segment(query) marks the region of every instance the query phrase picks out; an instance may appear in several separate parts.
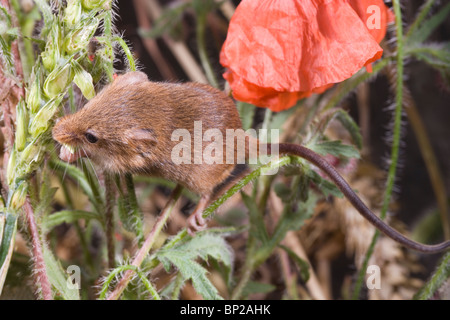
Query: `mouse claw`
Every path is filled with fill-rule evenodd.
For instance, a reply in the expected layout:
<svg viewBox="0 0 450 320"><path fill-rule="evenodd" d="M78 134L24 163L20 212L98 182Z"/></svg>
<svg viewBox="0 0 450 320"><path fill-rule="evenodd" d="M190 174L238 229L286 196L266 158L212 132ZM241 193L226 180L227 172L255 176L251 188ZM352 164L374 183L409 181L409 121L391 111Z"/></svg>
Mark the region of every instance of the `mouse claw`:
<svg viewBox="0 0 450 320"><path fill-rule="evenodd" d="M202 217L203 212L201 211L197 211L193 213L192 213L187 220L187 225L188 223L187 230L189 235L194 236L196 232L201 231L206 229L206 220Z"/></svg>
<svg viewBox="0 0 450 320"><path fill-rule="evenodd" d="M206 221L204 217L203 219L203 212L210 198L206 196L202 196L200 200L195 209L188 218L187 221L187 230L189 235L194 236L196 232L207 229L206 228Z"/></svg>

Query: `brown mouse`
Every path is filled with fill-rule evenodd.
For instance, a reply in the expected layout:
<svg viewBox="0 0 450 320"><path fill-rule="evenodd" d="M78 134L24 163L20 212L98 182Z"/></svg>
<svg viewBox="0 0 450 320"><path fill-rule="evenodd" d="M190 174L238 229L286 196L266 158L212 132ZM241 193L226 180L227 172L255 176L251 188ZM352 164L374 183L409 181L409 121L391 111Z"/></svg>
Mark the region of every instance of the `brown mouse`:
<svg viewBox="0 0 450 320"><path fill-rule="evenodd" d="M227 129L241 129L241 121L233 100L223 92L207 85L196 83L163 83L151 82L143 72L130 72L120 76L91 100L77 113L63 117L55 125L52 132L54 139L62 145L60 156L62 160L71 162L82 156L88 156L92 161L106 170L116 173L132 173L159 176L178 183L201 196L200 201L188 220L188 231L192 233L205 227L205 222L202 213L205 207L230 187L246 170L246 166L238 163L235 154L231 163L227 163L224 151L222 164L213 163L209 164L202 160L202 155L195 147L190 148L193 161L189 164L178 164L173 161L172 151L180 142L171 136L176 129L184 130L194 137L199 132L195 130L195 124L201 122L201 132L202 136L207 130L218 130L225 135ZM408 247L422 252L433 253L443 251L450 247L450 241L434 245L425 245L410 240L389 226L368 209L334 167L319 155L301 145L281 143L277 145L267 145L269 155L273 147L277 147L280 154L296 155L308 160L328 175L357 210L377 228L393 239ZM223 150L227 150L224 138L223 145ZM73 154L70 149L79 150ZM201 151L206 147L202 144Z"/></svg>

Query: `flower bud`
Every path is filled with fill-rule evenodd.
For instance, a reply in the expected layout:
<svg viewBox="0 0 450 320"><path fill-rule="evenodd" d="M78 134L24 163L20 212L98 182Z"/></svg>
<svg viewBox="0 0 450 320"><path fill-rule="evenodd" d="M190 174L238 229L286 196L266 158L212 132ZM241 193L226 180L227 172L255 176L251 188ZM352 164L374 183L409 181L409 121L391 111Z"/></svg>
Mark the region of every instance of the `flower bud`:
<svg viewBox="0 0 450 320"><path fill-rule="evenodd" d="M26 181L22 181L19 185L13 192L13 194L10 201L10 207L15 210L17 210L21 208L25 202L27 196L28 190L28 184Z"/></svg>
<svg viewBox="0 0 450 320"><path fill-rule="evenodd" d="M30 126L29 131L32 137L36 138L43 133L49 128L49 122L52 118L57 110L59 105L63 98L64 94L60 94L46 103L39 111L34 118ZM25 154L25 149L24 152ZM23 154L22 157L23 159Z"/></svg>
<svg viewBox="0 0 450 320"><path fill-rule="evenodd" d="M40 75L39 68L35 73L35 79L31 86L27 92L26 100L26 104L29 110L34 114L39 110L41 103L41 92Z"/></svg>
<svg viewBox="0 0 450 320"><path fill-rule="evenodd" d="M21 157L19 167L24 165L28 165L39 160L40 156L40 147L38 147L34 142L28 144L21 154ZM30 170L24 170L23 174L25 174Z"/></svg>
<svg viewBox="0 0 450 320"><path fill-rule="evenodd" d="M68 27L72 27L78 23L80 21L82 12L81 1L82 0L68 0L67 6L64 12L64 17L63 19L65 23Z"/></svg>
<svg viewBox="0 0 450 320"><path fill-rule="evenodd" d="M68 54L72 54L83 49L87 48L90 40L93 36L98 26L99 20L94 17L85 20L89 24L82 23L80 27L73 30L65 37L64 42L64 48Z"/></svg>
<svg viewBox="0 0 450 320"><path fill-rule="evenodd" d="M97 8L101 6L102 8L106 10L110 9L111 3L113 1L109 0L82 0L83 7L86 9L91 10Z"/></svg>
<svg viewBox="0 0 450 320"><path fill-rule="evenodd" d="M60 58L60 54L59 41L60 38L59 25L56 23L52 25L49 37L48 37L46 46L45 51L41 53L41 57L45 68L49 71L53 70L57 64Z"/></svg>
<svg viewBox="0 0 450 320"><path fill-rule="evenodd" d="M24 148L26 144L26 140L28 131L28 113L27 113L25 108L25 104L23 100L22 100L17 104L16 111L16 128L15 143L15 147L18 151L22 151Z"/></svg>
<svg viewBox="0 0 450 320"><path fill-rule="evenodd" d="M43 90L47 97L51 99L55 97L61 93L64 92L68 85L72 82L73 78L73 73L71 69L71 63L66 63L61 67L55 68L47 77L45 81L43 86Z"/></svg>
<svg viewBox="0 0 450 320"><path fill-rule="evenodd" d="M17 152L14 147L11 152L9 157L7 170L6 173L8 185L10 186L13 184L15 177L15 172L17 161Z"/></svg>
<svg viewBox="0 0 450 320"><path fill-rule="evenodd" d="M72 66L75 74L74 79L75 84L79 87L81 91L85 98L89 100L93 98L95 95L95 90L93 84L93 80L91 74L90 74L82 68L82 67L78 62L74 60L72 63Z"/></svg>

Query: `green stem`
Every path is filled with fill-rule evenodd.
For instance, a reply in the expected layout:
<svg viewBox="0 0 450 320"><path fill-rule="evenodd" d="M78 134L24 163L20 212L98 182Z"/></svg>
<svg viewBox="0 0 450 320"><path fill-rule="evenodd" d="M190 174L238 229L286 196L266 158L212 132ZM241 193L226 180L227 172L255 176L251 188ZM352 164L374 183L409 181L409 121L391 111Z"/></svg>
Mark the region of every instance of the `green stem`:
<svg viewBox="0 0 450 320"><path fill-rule="evenodd" d="M435 272L429 281L418 291L414 297L415 300L427 300L433 297L433 296L437 290L443 283L445 281L450 277L450 252L447 252L442 259L442 260Z"/></svg>
<svg viewBox="0 0 450 320"><path fill-rule="evenodd" d="M201 63L205 71L205 73L210 84L216 88L220 87L219 86L212 67L207 54L205 42L205 34L206 22L207 10L199 10L197 15L196 34L198 50Z"/></svg>
<svg viewBox="0 0 450 320"><path fill-rule="evenodd" d="M181 194L182 188L179 184L173 191L170 198L152 229L150 233L147 237L142 247L141 247L133 260L132 265L139 268L151 249L159 234L163 228L172 211L172 210ZM131 279L133 271L129 269L125 274L118 284L113 292L108 296L107 300L117 300L123 292Z"/></svg>
<svg viewBox="0 0 450 320"><path fill-rule="evenodd" d="M114 184L112 176L108 173L104 171L105 187L105 212L104 216L107 247L108 267L113 269L115 266L115 253L114 230L114 215L115 195Z"/></svg>
<svg viewBox="0 0 450 320"><path fill-rule="evenodd" d="M178 300L184 281L183 277L180 271L178 273L175 280L175 287L171 296L171 300Z"/></svg>
<svg viewBox="0 0 450 320"><path fill-rule="evenodd" d="M102 287L102 290L99 297L100 300L104 300L106 296L109 286L114 278L119 274L125 271L130 271L136 273L146 288L150 293L154 300L161 300L161 299L156 290L152 285L143 272L140 271L137 266L131 265L125 265L127 266L122 266L115 269L109 274L104 283Z"/></svg>
<svg viewBox="0 0 450 320"><path fill-rule="evenodd" d="M238 300L241 296L243 290L247 284L253 272L253 263L251 262L247 262L249 263L244 266L244 271L241 277L240 278L239 282L233 291L231 296L231 300Z"/></svg>
<svg viewBox="0 0 450 320"><path fill-rule="evenodd" d="M133 219L138 243L141 246L144 240L143 223L136 195L134 186L133 177L131 174L128 173L124 176L127 190L127 195L129 207L129 212Z"/></svg>
<svg viewBox="0 0 450 320"><path fill-rule="evenodd" d="M394 126L393 133L393 141L391 151L391 157L389 170L383 205L381 211L380 218L384 219L386 215L391 199L393 187L395 182L396 173L398 161L401 132L401 122L403 99L403 36L402 17L399 0L393 0L393 5L395 17L397 40L397 52L396 59L397 77L396 81ZM379 236L380 232L377 230L372 240L372 242L366 255L359 273L352 298L357 299L359 298L368 263L372 255L374 247Z"/></svg>

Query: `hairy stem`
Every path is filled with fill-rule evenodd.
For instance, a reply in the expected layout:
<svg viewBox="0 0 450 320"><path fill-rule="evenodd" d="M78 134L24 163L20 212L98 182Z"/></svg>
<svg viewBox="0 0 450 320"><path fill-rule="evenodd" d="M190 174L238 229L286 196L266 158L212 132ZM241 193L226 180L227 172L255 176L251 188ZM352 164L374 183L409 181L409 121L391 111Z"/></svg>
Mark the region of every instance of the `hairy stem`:
<svg viewBox="0 0 450 320"><path fill-rule="evenodd" d="M105 229L107 246L108 266L110 268L115 268L115 253L114 230L114 213L115 195L114 184L110 175L106 172L104 173L105 181Z"/></svg>
<svg viewBox="0 0 450 320"><path fill-rule="evenodd" d="M178 199L181 194L182 188L180 185L177 185L175 189L173 190L168 202L162 211L158 219L152 229L150 233L147 237L143 245L139 250L134 258L132 262L132 266L139 268L151 249L157 237L163 228L170 214ZM131 279L134 270L128 270L123 277L119 282L114 290L107 298L109 300L117 300L123 292Z"/></svg>
<svg viewBox="0 0 450 320"><path fill-rule="evenodd" d="M53 300L53 297L50 283L46 272L46 268L44 260L41 242L37 224L35 220L33 208L29 202L28 196L23 206L29 228L32 244L32 251L34 262L34 266L36 281L41 290L44 300Z"/></svg>
<svg viewBox="0 0 450 320"><path fill-rule="evenodd" d="M397 42L396 68L395 99L395 112L394 117L393 140L391 151L390 168L389 166L388 176L382 209L381 210L380 218L384 219L388 210L391 199L393 188L395 182L399 153L401 130L401 122L403 99L403 69L404 65L403 38L403 34L402 17L399 0L393 0L393 4L395 19ZM371 257L377 240L380 234L380 230L376 230L371 243L360 270L353 294L352 299L358 299L360 295L363 281L365 276L368 263Z"/></svg>

